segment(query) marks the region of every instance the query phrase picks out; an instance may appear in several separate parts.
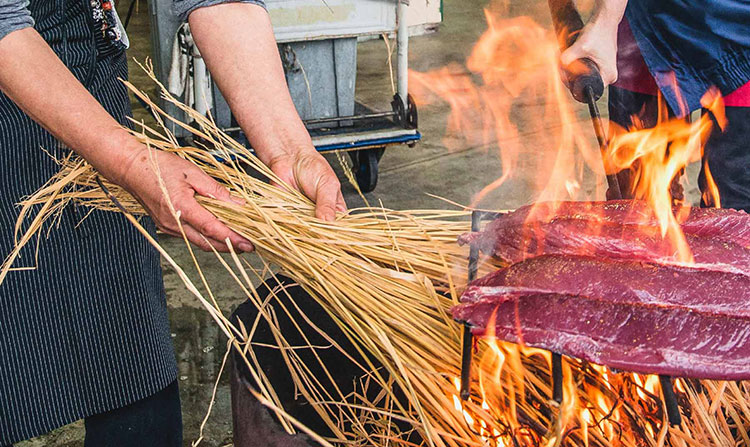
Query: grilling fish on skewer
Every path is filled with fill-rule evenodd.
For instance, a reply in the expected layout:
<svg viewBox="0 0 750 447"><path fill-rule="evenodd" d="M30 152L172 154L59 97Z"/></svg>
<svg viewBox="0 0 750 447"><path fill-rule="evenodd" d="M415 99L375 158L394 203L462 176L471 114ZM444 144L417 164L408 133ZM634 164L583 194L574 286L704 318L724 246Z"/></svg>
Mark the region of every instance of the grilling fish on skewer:
<svg viewBox="0 0 750 447"><path fill-rule="evenodd" d="M668 266L637 262L620 262L589 257L553 255L545 255L511 265L470 283L463 293L461 303L468 304L495 298L499 300L510 290L523 290L529 293L557 293L586 296L628 304L638 304L668 307L679 307L709 314L746 317L750 319L750 276L676 266Z"/></svg>
<svg viewBox="0 0 750 447"><path fill-rule="evenodd" d="M493 334L500 339L545 349L613 368L647 374L663 374L678 377L725 380L750 380L750 318L746 317L709 314L695 311L682 307L627 303L576 294L531 292L509 288L506 292L456 307L453 312L455 319L471 323L475 335Z"/></svg>
<svg viewBox="0 0 750 447"><path fill-rule="evenodd" d="M538 213L528 206L501 216L490 223L483 232L465 234L459 238L459 243L470 243L484 252L511 263L546 254L593 256L628 261L643 261L661 264L686 265L676 255L676 250L672 241L662 237L654 217L643 214L637 202L629 208L621 202L615 202L614 206L604 202L562 202L560 207L552 214L543 208ZM691 209L681 228L685 233L685 238L694 258L694 267L709 270L739 273L750 275L750 249L737 241L744 241L750 234L750 216L742 212L720 209Z"/></svg>
<svg viewBox="0 0 750 447"><path fill-rule="evenodd" d="M455 319L472 325L474 333L541 348L615 368L643 373L726 380L750 379L750 249L733 241L747 238L748 214L729 210L686 209L687 217L681 226L694 257L695 264L680 262L671 255L669 241L662 239L655 221L639 204L566 202L561 204L537 204L500 217L488 225L484 231L462 236L463 241L514 264L470 283L453 312Z"/></svg>
<svg viewBox="0 0 750 447"><path fill-rule="evenodd" d="M488 225L485 231L478 233L468 233L459 239L460 244L477 243L482 247L492 246L497 239L493 234L493 228L510 225L533 225L557 219L572 219L598 223L610 223L622 225L633 225L649 227L658 227L658 221L646 202L629 200L579 202L575 201L542 202L522 207L513 212L503 216ZM702 237L712 237L746 247L750 247L750 214L743 211L727 209L688 207L674 207L672 211L676 215L687 215L680 227L685 234Z"/></svg>

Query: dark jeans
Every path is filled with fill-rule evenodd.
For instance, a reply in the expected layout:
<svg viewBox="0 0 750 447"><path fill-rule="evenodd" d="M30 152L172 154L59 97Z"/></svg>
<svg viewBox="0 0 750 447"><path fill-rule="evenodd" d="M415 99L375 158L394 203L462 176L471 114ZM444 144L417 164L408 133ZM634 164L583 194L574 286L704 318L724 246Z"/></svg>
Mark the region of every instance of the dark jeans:
<svg viewBox="0 0 750 447"><path fill-rule="evenodd" d="M85 418L85 447L182 447L182 419L178 384L176 380L162 390L153 395L122 408Z"/></svg>
<svg viewBox="0 0 750 447"><path fill-rule="evenodd" d="M178 383L177 379L164 389L151 396L121 408L85 418L85 447L182 447L182 419Z"/></svg>
<svg viewBox="0 0 750 447"><path fill-rule="evenodd" d="M726 128L722 133L716 125L705 147L705 155L713 178L719 191L722 208L732 208L750 212L750 107L734 107L726 106L725 111L727 122ZM705 185L705 174L703 169L699 181L702 191Z"/></svg>

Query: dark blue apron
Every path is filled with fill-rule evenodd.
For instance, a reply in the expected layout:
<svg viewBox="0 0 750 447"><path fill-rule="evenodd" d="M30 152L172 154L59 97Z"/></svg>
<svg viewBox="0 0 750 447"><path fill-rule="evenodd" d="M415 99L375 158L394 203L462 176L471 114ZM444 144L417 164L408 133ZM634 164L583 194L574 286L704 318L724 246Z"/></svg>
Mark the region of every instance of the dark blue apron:
<svg viewBox="0 0 750 447"><path fill-rule="evenodd" d="M154 394L176 379L177 369L170 333L158 254L122 215L95 211L82 220L90 210L71 207L63 211L59 225L41 239L37 258L33 242L16 262L15 267L37 266L34 270L12 271L0 287L0 445L9 444L44 433L78 419L120 407ZM127 78L127 66L124 51L113 43L106 45L89 0L32 0L30 8L36 22L35 27L74 74L119 122L125 123L130 110L126 89L117 78ZM70 151L36 124L6 97L0 93L0 252L4 255L12 251L14 226L18 213L17 202L34 192L58 171L58 167L46 151L59 158ZM146 226L153 231L153 224L145 219Z"/></svg>

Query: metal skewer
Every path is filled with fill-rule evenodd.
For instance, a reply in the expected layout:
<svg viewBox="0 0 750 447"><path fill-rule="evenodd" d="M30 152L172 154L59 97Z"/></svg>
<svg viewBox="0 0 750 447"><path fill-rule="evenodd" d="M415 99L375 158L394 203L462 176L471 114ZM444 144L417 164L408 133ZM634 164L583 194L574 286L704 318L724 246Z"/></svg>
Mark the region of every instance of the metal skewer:
<svg viewBox="0 0 750 447"><path fill-rule="evenodd" d="M598 108L596 103L597 97L592 86L588 85L584 90L585 99L588 106L593 125L603 158L606 173L608 168L606 161L607 148L609 143ZM670 425L681 425L681 416L678 403L670 376L659 375L663 398L665 404ZM621 190L617 176L613 173L606 174L608 186L607 200L618 200L623 198L623 194ZM553 390L557 391L554 372L555 364L554 365L555 358L553 353ZM562 397L562 388L560 387L560 397Z"/></svg>
<svg viewBox="0 0 750 447"><path fill-rule="evenodd" d="M660 384L662 390L662 394L666 408L668 418L670 425L676 426L681 425L681 415L678 402L675 394L673 385L670 377L665 375L659 375Z"/></svg>
<svg viewBox="0 0 750 447"><path fill-rule="evenodd" d="M604 86L599 72L599 68L591 59L578 59L566 67L562 67L566 83L574 98L578 101L587 104L594 129L603 159L608 188L607 200L623 199L623 195L616 173L609 173L607 159L608 138L596 102L603 94ZM548 0L554 26L562 52L575 42L583 26L583 22L572 0ZM660 375L659 377L670 424L679 425L681 421L680 411L671 380L670 376ZM553 354L553 397L558 397L554 392L559 390L559 398L562 398L562 387L556 383L562 380L561 373L555 373L556 354Z"/></svg>
<svg viewBox="0 0 750 447"><path fill-rule="evenodd" d="M468 323L464 323L463 334L462 352L461 373L460 396L462 400L467 400L470 396L471 369L473 342L473 335L471 331L471 327ZM470 282L476 279L478 266L479 249L473 243L470 247L468 274L468 281ZM471 231L475 232L479 231L483 213L479 211L472 211Z"/></svg>
<svg viewBox="0 0 750 447"><path fill-rule="evenodd" d="M559 404L563 402L563 384L562 361L562 355L557 353L552 352L552 365L551 369L552 377L552 392L553 400Z"/></svg>
<svg viewBox="0 0 750 447"><path fill-rule="evenodd" d="M592 85L587 85L584 90L585 101L588 106L593 126L602 156L608 188L608 192L607 196L608 200L618 200L623 198L618 179L616 173L607 173L608 168L607 157L608 139L598 107L596 102L598 98Z"/></svg>
<svg viewBox="0 0 750 447"><path fill-rule="evenodd" d="M588 106L594 129L600 148L606 173L608 168L606 160L608 144L608 140L598 108L596 101L601 94L597 95L595 91L595 85L588 84L583 89L584 97L585 101ZM671 379L668 375L659 375L663 398L667 411L669 422L672 425L681 425L681 415ZM606 177L608 185L607 200L614 200L622 199L624 195L621 190L617 176L613 173L607 173ZM553 356L553 389L558 390L554 386L554 353ZM598 70L593 73L599 78ZM571 81L572 86L575 81Z"/></svg>

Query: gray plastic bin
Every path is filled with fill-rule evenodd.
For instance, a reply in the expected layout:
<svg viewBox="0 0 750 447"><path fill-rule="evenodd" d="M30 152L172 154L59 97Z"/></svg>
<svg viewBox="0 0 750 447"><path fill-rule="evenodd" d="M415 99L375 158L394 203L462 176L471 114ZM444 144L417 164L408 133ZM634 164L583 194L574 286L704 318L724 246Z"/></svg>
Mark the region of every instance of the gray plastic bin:
<svg viewBox="0 0 750 447"><path fill-rule="evenodd" d="M294 103L298 112L303 120L349 116L354 115L356 73L357 39L352 37L311 41L286 43L279 46L288 86Z"/></svg>

